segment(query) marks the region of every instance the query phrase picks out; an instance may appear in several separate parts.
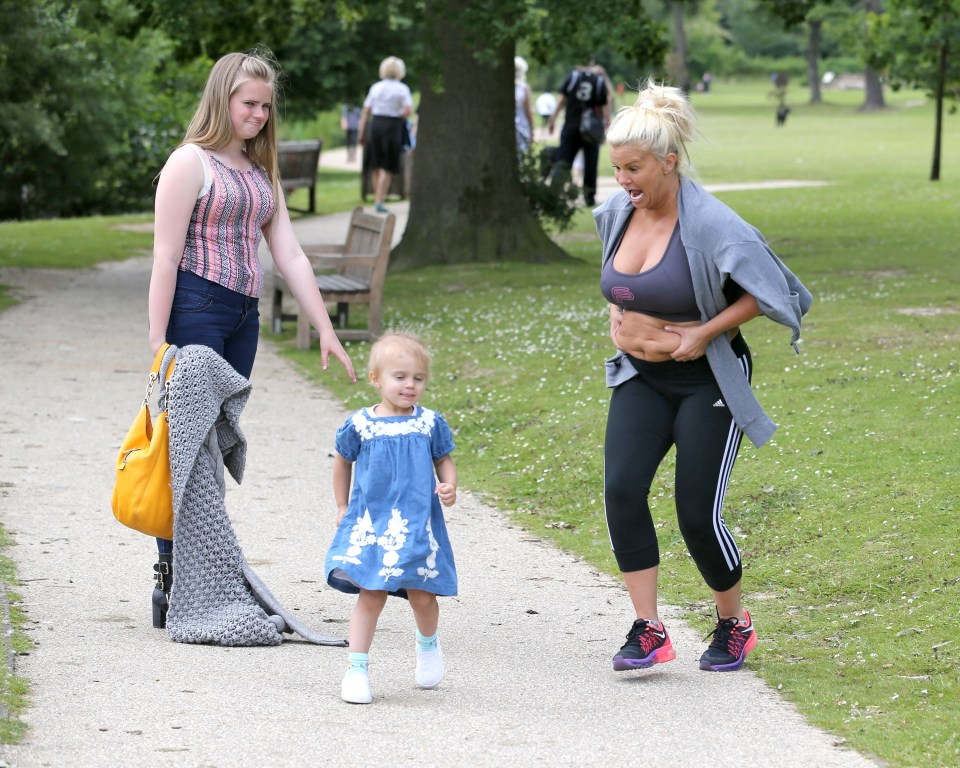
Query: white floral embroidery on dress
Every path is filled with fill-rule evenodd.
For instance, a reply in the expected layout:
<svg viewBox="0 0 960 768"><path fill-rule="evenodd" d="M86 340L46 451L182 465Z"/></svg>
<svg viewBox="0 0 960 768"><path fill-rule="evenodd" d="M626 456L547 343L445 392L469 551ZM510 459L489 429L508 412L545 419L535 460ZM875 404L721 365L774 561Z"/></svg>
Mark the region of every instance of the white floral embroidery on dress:
<svg viewBox="0 0 960 768"><path fill-rule="evenodd" d="M347 562L359 565L361 562L358 556L362 553L363 548L377 542L377 538L368 508L363 515L357 518L357 523L352 527L350 538L350 546L344 555L336 556L332 559Z"/></svg>
<svg viewBox="0 0 960 768"><path fill-rule="evenodd" d="M385 533L376 539L376 543L385 550L383 557L384 566L378 573L386 580L392 577L399 577L404 573L403 569L395 567L399 559L398 550L402 549L406 541L408 531L407 524L408 520L403 518L399 509L393 508L391 512L391 517Z"/></svg>
<svg viewBox="0 0 960 768"><path fill-rule="evenodd" d="M430 555L426 558L425 567L420 567L417 571L418 575L422 576L424 582L431 578L435 578L440 574L436 569L436 561L439 545L432 533L432 528L430 520L428 518L426 526L430 548Z"/></svg>
<svg viewBox="0 0 960 768"><path fill-rule="evenodd" d="M366 409L357 412L350 418L362 440L367 440L380 436L397 436L409 434L420 434L429 435L435 424L436 413L429 409L421 408L421 414L415 419L405 419L401 421L391 421L375 418L371 419Z"/></svg>

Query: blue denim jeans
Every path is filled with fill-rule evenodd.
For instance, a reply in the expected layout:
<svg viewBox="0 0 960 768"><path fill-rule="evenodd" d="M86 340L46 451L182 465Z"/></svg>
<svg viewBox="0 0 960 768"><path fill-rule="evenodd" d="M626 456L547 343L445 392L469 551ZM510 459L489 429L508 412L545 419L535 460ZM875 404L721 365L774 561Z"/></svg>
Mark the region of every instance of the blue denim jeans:
<svg viewBox="0 0 960 768"><path fill-rule="evenodd" d="M258 299L241 294L189 272L179 271L166 337L167 342L180 347L196 344L210 347L228 362L235 370L246 378L250 377L256 355L259 333ZM159 552L172 552L172 542L157 538Z"/></svg>
<svg viewBox="0 0 960 768"><path fill-rule="evenodd" d="M259 330L258 299L241 294L189 272L179 271L166 337L168 342L179 347L195 344L209 346L228 362L239 373L246 378L250 377L257 349Z"/></svg>

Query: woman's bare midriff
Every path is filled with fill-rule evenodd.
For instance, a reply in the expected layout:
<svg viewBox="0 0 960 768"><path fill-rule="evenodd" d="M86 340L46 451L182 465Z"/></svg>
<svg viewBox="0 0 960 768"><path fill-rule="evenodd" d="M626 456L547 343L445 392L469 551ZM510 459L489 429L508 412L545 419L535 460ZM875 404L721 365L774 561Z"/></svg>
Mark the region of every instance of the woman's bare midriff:
<svg viewBox="0 0 960 768"><path fill-rule="evenodd" d="M670 322L638 312L628 310L619 315L620 323L615 336L615 343L619 349L637 359L652 362L663 362L671 359L671 355L679 346L680 338L679 334L664 330L664 326L695 326L701 324L697 321Z"/></svg>
<svg viewBox="0 0 960 768"><path fill-rule="evenodd" d="M699 321L670 322L635 311L628 310L613 315L620 323L613 339L618 349L639 360L650 362L662 362L672 359L672 353L678 349L681 340L679 334L663 329L668 325L678 327L690 327L702 325ZM738 327L726 331L728 338L733 339L739 331Z"/></svg>

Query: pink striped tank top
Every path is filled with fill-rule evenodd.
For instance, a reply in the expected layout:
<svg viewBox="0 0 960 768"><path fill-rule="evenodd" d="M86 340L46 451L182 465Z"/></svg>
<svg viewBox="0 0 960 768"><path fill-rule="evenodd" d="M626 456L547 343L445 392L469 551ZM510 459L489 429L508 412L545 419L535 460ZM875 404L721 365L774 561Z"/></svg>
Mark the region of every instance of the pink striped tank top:
<svg viewBox="0 0 960 768"><path fill-rule="evenodd" d="M190 272L239 293L258 298L263 288L263 272L258 256L262 225L273 215L276 205L273 188L265 171L257 166L247 171L240 171L225 165L206 151L212 173L207 184L195 204L185 241L184 250L179 269ZM208 179L207 162L204 166L205 183Z"/></svg>

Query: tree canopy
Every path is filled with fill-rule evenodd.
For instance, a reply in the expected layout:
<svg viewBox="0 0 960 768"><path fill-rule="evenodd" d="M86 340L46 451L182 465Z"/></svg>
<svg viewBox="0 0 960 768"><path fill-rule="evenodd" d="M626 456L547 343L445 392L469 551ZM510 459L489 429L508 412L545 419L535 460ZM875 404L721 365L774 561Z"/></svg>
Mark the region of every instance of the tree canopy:
<svg viewBox="0 0 960 768"><path fill-rule="evenodd" d="M569 52L569 66L586 63L593 52L608 39L625 10L597 0L557 0L543 5L516 0L427 0L423 44L419 52L421 103L410 212L404 237L394 258L397 264L412 264L502 260L548 260L563 254L546 235L522 194L514 136L513 58L518 40L525 37L535 58L556 50ZM666 50L661 26L646 17L638 0L628 3L624 35L637 62L656 69Z"/></svg>
<svg viewBox="0 0 960 768"><path fill-rule="evenodd" d="M957 38L958 0L884 0L881 13L863 14L863 0L629 0L617 5L595 0L250 0L244 4L215 0L0 0L0 91L6 108L0 114L0 219L148 210L152 205L152 182L194 109L210 64L225 52L263 47L273 50L285 73L285 118L311 118L342 103L360 101L375 78L379 61L388 53L407 60L410 85L420 94L422 128L432 140L419 146L414 184L430 179L431 188L415 192L414 209L450 179L450 169L471 169L470 196L497 196L515 206L516 159L509 130L511 58L517 51L531 60L534 88L554 90L568 69L592 53L616 80L631 87L648 75L666 76L671 24L682 19L687 50L684 63L693 82L708 68L716 75L764 74L803 56L804 34L775 22L762 8L792 22L822 21L824 53L854 55L894 83L922 84L947 99L957 92L958 74L950 43ZM844 38L843 12L862 21L855 34ZM453 57L445 38L458 39L466 55ZM468 137L466 125L486 131ZM490 154L489 164L476 168L477 160Z"/></svg>
<svg viewBox="0 0 960 768"><path fill-rule="evenodd" d="M934 144L930 180L939 180L940 172L943 111L945 99L960 100L960 28L960 0L890 0L888 14L876 17L870 31L870 43L874 58L886 66L895 85L917 86L926 89L935 100Z"/></svg>

